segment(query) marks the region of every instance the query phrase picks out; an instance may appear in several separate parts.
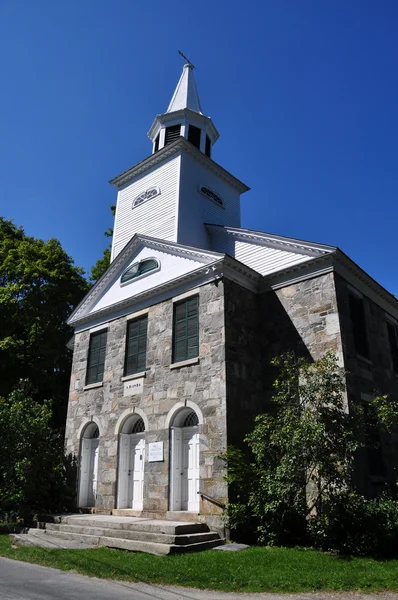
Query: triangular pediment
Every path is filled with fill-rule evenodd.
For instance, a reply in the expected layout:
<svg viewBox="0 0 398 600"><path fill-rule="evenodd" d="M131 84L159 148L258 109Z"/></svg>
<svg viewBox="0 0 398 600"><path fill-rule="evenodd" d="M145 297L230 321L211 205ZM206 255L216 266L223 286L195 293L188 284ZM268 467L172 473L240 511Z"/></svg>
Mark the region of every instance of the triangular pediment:
<svg viewBox="0 0 398 600"><path fill-rule="evenodd" d="M184 278L193 277L207 270L207 266L223 259L223 254L207 251L140 235L135 235L108 268L100 280L96 283L70 317L69 324L74 325L105 312L109 312L113 307L117 308L134 302L134 298L140 298L172 286ZM137 265L141 265L145 262L152 269L137 275ZM146 261L152 261L149 265Z"/></svg>

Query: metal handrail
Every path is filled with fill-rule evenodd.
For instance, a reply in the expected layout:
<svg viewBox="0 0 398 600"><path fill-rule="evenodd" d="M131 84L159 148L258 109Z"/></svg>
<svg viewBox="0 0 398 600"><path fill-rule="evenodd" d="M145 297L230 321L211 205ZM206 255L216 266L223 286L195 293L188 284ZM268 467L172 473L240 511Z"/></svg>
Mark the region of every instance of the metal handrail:
<svg viewBox="0 0 398 600"><path fill-rule="evenodd" d="M225 504L210 496L202 492L198 491L197 494L201 496L203 498L222 508L223 509L225 509Z"/></svg>

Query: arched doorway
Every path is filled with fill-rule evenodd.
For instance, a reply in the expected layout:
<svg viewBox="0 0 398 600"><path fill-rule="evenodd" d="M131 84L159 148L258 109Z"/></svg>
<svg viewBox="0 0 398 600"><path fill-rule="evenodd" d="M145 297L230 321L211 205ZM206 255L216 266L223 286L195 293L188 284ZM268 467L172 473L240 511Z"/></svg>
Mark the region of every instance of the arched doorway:
<svg viewBox="0 0 398 600"><path fill-rule="evenodd" d="M119 454L118 477L117 509L125 508L137 510L142 510L143 506L144 469L145 459L145 425L143 420L138 414L133 414L125 420L119 435Z"/></svg>
<svg viewBox="0 0 398 600"><path fill-rule="evenodd" d="M199 498L198 494L199 488L199 420L197 414L190 408L183 408L175 415L171 428L171 492L170 503L172 511L186 511L199 512Z"/></svg>
<svg viewBox="0 0 398 600"><path fill-rule="evenodd" d="M91 422L84 430L81 441L80 481L79 490L79 507L90 507L95 506L95 502L97 490L98 462L99 442L99 429L95 422Z"/></svg>

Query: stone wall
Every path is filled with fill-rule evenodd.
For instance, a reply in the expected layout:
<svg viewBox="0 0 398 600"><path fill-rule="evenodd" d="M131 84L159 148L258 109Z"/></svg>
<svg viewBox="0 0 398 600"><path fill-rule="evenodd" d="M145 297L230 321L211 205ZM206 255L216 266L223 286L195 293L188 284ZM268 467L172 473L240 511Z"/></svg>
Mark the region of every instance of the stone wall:
<svg viewBox="0 0 398 600"><path fill-rule="evenodd" d="M256 415L266 411L276 373L270 364L271 359L287 351L293 351L296 355L315 360L330 350L334 351L343 365L342 345L335 287L334 275L330 273L287 286L278 290L258 295L230 281L225 281L225 310L228 444L240 445L245 434L253 428L253 422Z"/></svg>
<svg viewBox="0 0 398 600"><path fill-rule="evenodd" d="M265 410L263 383L263 373L264 341L261 331L261 300L260 296L233 282L225 279L225 330L226 352L227 406L227 436L229 445L241 446L244 435L252 430L255 416Z"/></svg>
<svg viewBox="0 0 398 600"><path fill-rule="evenodd" d="M341 276L335 275L336 287L343 342L344 362L347 373L347 387L349 402L353 408L357 406L364 408L367 401L375 395L384 394L398 395L398 378L394 373L390 346L387 329L385 311L364 295L363 297L366 325L369 348L369 359L357 355L355 350L353 332L349 304L349 288L347 283ZM383 458L380 464L380 470L378 474L371 472L369 461L369 452L363 449L358 452L356 471L358 487L366 494L372 494L377 492L389 478L393 479L394 475L389 468L395 462L389 455L397 452L398 448L390 445L385 439L381 438L381 454ZM359 413L358 420L363 419Z"/></svg>
<svg viewBox="0 0 398 600"><path fill-rule="evenodd" d="M224 503L227 497L227 488L223 478L223 465L216 457L226 448L226 394L224 341L225 337L224 318L224 294L223 283L205 285L199 289L199 315L200 331L198 364L171 369L172 343L173 301L169 300L148 308L147 370L142 395L124 396L123 374L126 336L127 317L109 322L103 386L84 390L89 339L89 331L76 334L72 372L66 434L66 450L78 457L80 449L80 433L85 424L93 419L97 421L100 430L98 487L96 506L109 511L116 506L118 437L115 427L122 414L127 410L133 411L136 407L144 412L149 422L149 428L146 432L146 442L164 441L164 462L150 462L146 458L144 492L144 512L163 516L169 508L169 430L166 426L167 415L178 403L190 401L198 406L203 415L203 424L199 426L200 438L200 469L201 491ZM201 512L209 515L208 520L212 521L211 515L219 514L220 510L207 502L202 502Z"/></svg>

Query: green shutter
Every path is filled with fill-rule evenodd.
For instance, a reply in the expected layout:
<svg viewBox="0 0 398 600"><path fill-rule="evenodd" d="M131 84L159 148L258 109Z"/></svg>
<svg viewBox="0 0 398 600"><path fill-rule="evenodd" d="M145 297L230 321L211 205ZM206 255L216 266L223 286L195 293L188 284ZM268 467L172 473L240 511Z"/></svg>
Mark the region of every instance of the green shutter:
<svg viewBox="0 0 398 600"><path fill-rule="evenodd" d="M103 382L103 377L106 353L107 331L103 331L97 333L91 334L90 341L88 359L86 382L88 384Z"/></svg>
<svg viewBox="0 0 398 600"><path fill-rule="evenodd" d="M199 321L198 317L199 307L198 297L196 296L183 302L174 305L173 351L173 362L178 362L197 357L199 353Z"/></svg>
<svg viewBox="0 0 398 600"><path fill-rule="evenodd" d="M142 371L146 369L147 337L148 318L146 316L128 323L127 334L125 369L125 375L133 374Z"/></svg>

